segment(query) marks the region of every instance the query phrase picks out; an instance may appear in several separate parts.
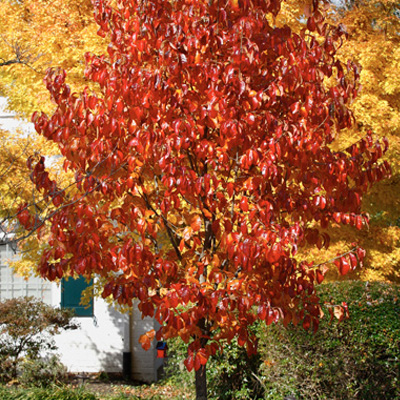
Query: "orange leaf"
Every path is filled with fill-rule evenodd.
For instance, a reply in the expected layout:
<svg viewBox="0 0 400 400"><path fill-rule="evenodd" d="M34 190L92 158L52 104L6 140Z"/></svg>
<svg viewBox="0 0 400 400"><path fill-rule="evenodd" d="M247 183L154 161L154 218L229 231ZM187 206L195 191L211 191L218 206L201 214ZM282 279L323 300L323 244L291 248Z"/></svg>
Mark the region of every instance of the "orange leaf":
<svg viewBox="0 0 400 400"><path fill-rule="evenodd" d="M153 329L140 336L139 341L139 342L145 351L149 350L151 346L151 344L155 336L155 330Z"/></svg>
<svg viewBox="0 0 400 400"><path fill-rule="evenodd" d="M201 218L200 216L196 214L192 214L190 220L190 226L193 230L195 232L200 230L201 226Z"/></svg>
<svg viewBox="0 0 400 400"><path fill-rule="evenodd" d="M205 365L207 363L208 357L207 351L205 349L201 349L197 352L196 357L196 362L198 358L200 364L203 365Z"/></svg>
<svg viewBox="0 0 400 400"><path fill-rule="evenodd" d="M183 232L183 237L185 241L187 241L192 237L193 233L193 229L190 227L186 227Z"/></svg>
<svg viewBox="0 0 400 400"><path fill-rule="evenodd" d="M202 209L204 210L202 210L204 214L204 215L207 219L211 219L212 217L212 213L210 212L205 208Z"/></svg>

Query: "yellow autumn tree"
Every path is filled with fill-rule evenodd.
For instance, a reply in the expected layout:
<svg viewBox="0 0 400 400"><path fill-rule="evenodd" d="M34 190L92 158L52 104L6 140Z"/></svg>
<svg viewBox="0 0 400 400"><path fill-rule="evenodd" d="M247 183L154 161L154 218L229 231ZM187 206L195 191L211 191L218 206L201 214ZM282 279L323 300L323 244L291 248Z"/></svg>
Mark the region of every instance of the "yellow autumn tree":
<svg viewBox="0 0 400 400"><path fill-rule="evenodd" d="M332 227L327 230L331 240L330 248L323 254L315 249L304 249L299 256L315 263L321 262L328 257L334 258L346 248L351 248L356 243L368 250L363 269L358 269L342 278L335 267L327 275L329 280L344 279L381 280L400 281L400 115L400 37L400 14L397 2L392 0L350 0L332 3L325 11L335 25L342 23L349 35L339 51L340 58L345 63L349 60L354 60L359 64L361 72L361 85L359 94L352 106L358 126L339 137L333 145L337 150L344 149L364 136L369 129L379 136L388 138L390 145L387 158L392 167L393 173L391 179L380 182L371 189L363 201L363 209L371 217L369 227L360 231L352 227ZM295 0L289 0L282 4L284 11L275 23L282 26L286 24L296 31L306 30L305 21L309 1L300 2Z"/></svg>
<svg viewBox="0 0 400 400"><path fill-rule="evenodd" d="M14 217L17 213L20 202L29 200L32 202L38 194L35 189L29 178L29 171L26 161L29 156L38 152L46 150L46 145L44 140L36 135L29 137L24 133L20 132L8 132L0 129L0 219L1 237L13 238L13 235L18 234L18 227L14 222ZM40 245L36 239L32 237L27 238L21 242L22 258L10 264L21 273L28 273L32 268L35 263L40 251Z"/></svg>
<svg viewBox="0 0 400 400"><path fill-rule="evenodd" d="M47 90L43 82L45 71L50 67L60 67L66 70L73 90L79 91L87 85L84 75L84 56L85 52L101 53L105 51L105 40L97 35L97 26L93 20L91 0L77 0L70 2L59 0L2 0L0 4L0 94L8 98L8 108L27 120L34 111L50 112L53 107ZM11 222L11 216L15 216L18 204L38 202L40 199L29 179L29 171L27 167L27 160L29 156L41 154L54 163L54 173L58 173L60 181L69 179L55 163L56 149L36 133L28 134L0 131L0 215L1 227L5 232L15 228ZM44 231L43 239L40 244L33 236L27 238L20 243L21 258L12 265L19 273L26 274L32 270L46 245Z"/></svg>
<svg viewBox="0 0 400 400"><path fill-rule="evenodd" d="M90 0L76 0L72 1L54 0L26 0L22 1L8 0L1 0L0 5L0 61L4 64L0 69L0 93L8 98L9 108L28 119L34 111L41 110L48 113L52 108L49 95L43 81L45 71L50 67L60 67L66 70L69 76L68 80L73 90L80 90L87 85L83 72L85 67L84 56L85 52L100 53L105 51L105 40L97 35L97 26L94 22L93 15L93 8ZM8 64L4 62L16 61Z"/></svg>
<svg viewBox="0 0 400 400"><path fill-rule="evenodd" d="M331 10L331 17L345 26L349 35L340 50L341 61L355 60L361 67L361 90L352 107L359 129L347 132L335 145L339 148L345 148L359 139L370 129L378 136L386 136L390 144L387 156L392 168L392 178L380 182L373 187L363 201L363 208L371 217L368 230L357 231L349 227L345 230L338 231L331 229L332 244L330 251L333 256L343 248L344 243L356 242L367 250L364 268L353 273L349 278L358 278L366 280L381 280L400 281L400 81L400 20L398 2L391 0L354 0L340 4ZM338 277L332 272L331 278Z"/></svg>

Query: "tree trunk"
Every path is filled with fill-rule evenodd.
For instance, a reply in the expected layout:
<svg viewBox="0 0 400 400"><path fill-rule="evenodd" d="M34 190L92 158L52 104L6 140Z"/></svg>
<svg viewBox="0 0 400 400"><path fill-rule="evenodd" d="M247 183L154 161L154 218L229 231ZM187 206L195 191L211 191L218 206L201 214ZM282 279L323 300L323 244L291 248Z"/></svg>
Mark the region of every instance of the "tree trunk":
<svg viewBox="0 0 400 400"><path fill-rule="evenodd" d="M196 396L196 400L207 400L207 391L206 370L206 365L201 365L200 369L196 371L195 372L195 376Z"/></svg>

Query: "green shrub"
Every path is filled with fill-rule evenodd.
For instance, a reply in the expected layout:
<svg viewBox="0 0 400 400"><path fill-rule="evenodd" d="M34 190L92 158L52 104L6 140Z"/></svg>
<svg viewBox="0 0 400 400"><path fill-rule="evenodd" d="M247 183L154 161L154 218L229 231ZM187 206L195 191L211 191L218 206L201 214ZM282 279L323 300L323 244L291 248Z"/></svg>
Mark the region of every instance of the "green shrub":
<svg viewBox="0 0 400 400"><path fill-rule="evenodd" d="M9 382L14 379L15 379L14 368L14 364L12 359L8 355L4 355L0 353L0 382Z"/></svg>
<svg viewBox="0 0 400 400"><path fill-rule="evenodd" d="M183 386L189 389L193 389L195 384L194 374L188 372L183 362L186 356L186 344L179 338L175 338L168 340L168 357L166 360L164 368L165 373L166 381L173 386Z"/></svg>
<svg viewBox="0 0 400 400"><path fill-rule="evenodd" d="M66 382L68 378L66 367L60 362L58 357L54 355L50 357L33 359L25 359L21 366L21 373L18 377L18 382L25 386L29 386L46 387L50 384L57 384Z"/></svg>
<svg viewBox="0 0 400 400"><path fill-rule="evenodd" d="M262 399L264 391L257 375L258 369L261 363L259 356L249 358L245 349L239 346L234 339L231 344L225 346L223 354L218 354L207 363L207 376L208 396L209 400L227 400L231 399L240 400L249 400ZM187 371L183 363L186 352L186 345L178 338L169 341L168 359L165 369L168 382L173 385L186 387L190 390L194 390L194 374Z"/></svg>
<svg viewBox="0 0 400 400"><path fill-rule="evenodd" d="M259 372L261 361L259 355L249 357L246 350L238 344L234 339L230 344L225 345L223 354L218 354L213 358L208 366L207 372L209 400L248 400L263 399L264 391L263 383L259 376Z"/></svg>
<svg viewBox="0 0 400 400"><path fill-rule="evenodd" d="M285 329L280 324L267 330L260 330L260 353L263 359L262 374L267 391L274 395L265 398L277 399L289 394L294 394L297 399L358 399L369 400L400 399L400 308L399 299L400 291L398 286L379 283L367 284L363 282L342 282L320 286L319 291L322 300L328 302L332 298L337 302L347 301L351 318L340 323L335 322L329 323L329 318L323 319L318 332L314 334L292 327Z"/></svg>
<svg viewBox="0 0 400 400"><path fill-rule="evenodd" d="M59 386L51 385L46 388L31 387L27 388L17 387L6 387L0 385L0 399L3 400L141 400L139 399L145 400L144 398L126 394L124 393L117 394L104 397L104 395L100 396L93 393L84 387L73 388L66 386ZM161 397L153 396L151 397L145 399L147 400L161 400Z"/></svg>
<svg viewBox="0 0 400 400"><path fill-rule="evenodd" d="M223 355L219 355L207 363L207 374L210 399L258 399L281 400L286 396L292 395L295 399L311 399L347 400L354 399L371 400L400 399L400 286L381 283L349 282L339 282L319 286L319 294L323 302L330 302L333 298L337 304L347 301L351 318L338 324L337 320L330 322L329 312L323 319L316 334L291 326L285 328L280 324L267 327L263 324L258 324L254 327L259 339L259 353L257 357L248 360L247 353L234 342L225 346ZM185 355L185 347L180 340L169 341L169 357L167 371L172 383L193 387L194 375L186 372L183 366Z"/></svg>
<svg viewBox="0 0 400 400"><path fill-rule="evenodd" d="M21 297L0 302L0 382L6 382L16 379L21 362L25 358L32 360L38 359L41 352L55 348L52 336L58 333L62 330L76 328L76 325L71 323L72 314L70 310L64 310L56 309L32 297Z"/></svg>

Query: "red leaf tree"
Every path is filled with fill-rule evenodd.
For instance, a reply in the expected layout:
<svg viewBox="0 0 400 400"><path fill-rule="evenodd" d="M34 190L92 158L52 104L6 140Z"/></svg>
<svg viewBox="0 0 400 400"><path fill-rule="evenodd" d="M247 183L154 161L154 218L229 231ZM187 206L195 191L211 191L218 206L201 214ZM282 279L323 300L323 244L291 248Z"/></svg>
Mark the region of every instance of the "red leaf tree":
<svg viewBox="0 0 400 400"><path fill-rule="evenodd" d="M187 368L196 370L197 398L206 398L205 368L208 358L221 348L223 342L235 338L251 352L255 352L255 339L249 328L258 318L269 324L281 320L317 329L320 313L319 300L315 292L315 284L323 279L324 267L303 262L295 253L306 244L323 248L329 246L329 237L325 231L330 223L355 225L358 229L367 223L367 216L361 213L361 199L370 184L389 174L389 165L379 161L386 148L369 134L349 148L333 152L331 144L341 131L353 125L353 117L347 106L358 90L358 70L351 62L345 67L334 56L345 30L327 25L316 1L307 11L308 27L296 35L289 27L275 28L271 22L280 10L280 0L205 1L201 0L118 0L115 9L104 0L93 0L100 35L109 35L110 41L106 56L86 55L86 78L99 86L98 93L71 94L64 71L49 70L45 81L57 108L52 117L37 113L32 117L37 131L57 144L65 160L64 166L75 173L76 190L67 192L58 187L45 170L44 159L32 160L32 179L47 200L57 208L45 217L50 230L49 249L45 251L38 268L43 276L52 280L66 273L101 276L105 282L103 295L130 306L136 298L143 316L154 316L162 325L156 336L158 340L179 336L188 344ZM343 274L355 267L364 254L362 250L353 249L334 259ZM20 222L32 231L38 224L31 207L25 204L20 211ZM142 346L147 347L154 336L152 332L142 337Z"/></svg>

